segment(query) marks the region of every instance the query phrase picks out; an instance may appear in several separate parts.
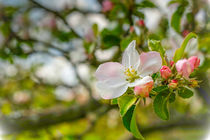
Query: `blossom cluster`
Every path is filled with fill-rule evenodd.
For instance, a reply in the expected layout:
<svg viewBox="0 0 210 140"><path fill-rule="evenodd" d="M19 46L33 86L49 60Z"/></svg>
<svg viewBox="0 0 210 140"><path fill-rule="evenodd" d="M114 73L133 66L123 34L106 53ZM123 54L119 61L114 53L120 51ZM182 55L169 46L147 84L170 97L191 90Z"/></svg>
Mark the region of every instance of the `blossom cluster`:
<svg viewBox="0 0 210 140"><path fill-rule="evenodd" d="M175 63L172 61L167 65L162 65L163 58L161 58L160 53L155 51L143 52L139 55L138 51L136 49L136 41L132 41L128 46L124 52L122 58L122 63L114 62L108 62L101 64L98 68L95 73L97 80L97 86L100 90L100 94L102 98L107 99L111 99L119 97L125 93L130 88L136 96L143 98L149 97L152 89L156 86L167 85L169 88L174 90L180 86L196 87L198 82L194 79L189 77L192 72L199 66L200 62L199 57L193 56L188 59L181 59ZM153 74L160 74L159 78L155 81L152 77ZM159 84L157 81L160 80Z"/></svg>

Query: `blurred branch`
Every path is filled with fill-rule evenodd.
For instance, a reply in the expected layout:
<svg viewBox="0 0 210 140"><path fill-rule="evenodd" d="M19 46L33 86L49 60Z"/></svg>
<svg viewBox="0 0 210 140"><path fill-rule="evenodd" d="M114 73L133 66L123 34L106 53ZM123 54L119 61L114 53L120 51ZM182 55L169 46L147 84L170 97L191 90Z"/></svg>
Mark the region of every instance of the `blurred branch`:
<svg viewBox="0 0 210 140"><path fill-rule="evenodd" d="M40 8L41 8L49 12L54 14L56 16L61 19L66 26L69 27L69 28L73 33L75 36L82 39L82 37L71 27L63 16L58 12L48 8L39 3L34 0L30 0L31 2Z"/></svg>
<svg viewBox="0 0 210 140"><path fill-rule="evenodd" d="M181 118L174 121L168 121L164 123L156 124L153 125L145 128L143 128L139 131L144 135L146 135L155 131L161 131L159 132L168 131L175 128L192 128L199 127L200 130L202 126L203 127L206 127L208 125L207 121L207 117L208 115L205 116L201 116L197 117L199 119L187 118L186 116ZM129 140L137 140L137 139L133 137Z"/></svg>
<svg viewBox="0 0 210 140"><path fill-rule="evenodd" d="M82 10L74 7L74 8L68 10L62 11L66 14L64 15L68 15L72 13L73 12L78 12L84 15L91 14L102 14L102 12L100 11L86 10Z"/></svg>
<svg viewBox="0 0 210 140"><path fill-rule="evenodd" d="M95 101L91 101L86 104L82 105L74 105L68 108L61 108L55 107L52 109L47 111L47 113L45 109L43 112L37 113L32 113L30 112L26 115L17 117L17 115L12 115L11 113L10 117L5 117L5 116L0 119L0 125L3 130L3 134L8 134L20 132L26 130L35 130L48 127L59 123L66 122L70 122L78 120L82 118L87 117L88 114L97 110L103 105ZM107 106L105 110L104 108L104 112L105 112L111 108Z"/></svg>
<svg viewBox="0 0 210 140"><path fill-rule="evenodd" d="M179 119L175 121L171 121L164 123L163 123L149 127L145 128L141 130L141 133L145 135L146 134L156 131L166 131L170 129L184 127L191 127L189 128L196 127L203 127L207 125L207 120L206 118L202 116L203 119L196 119L188 118L184 117Z"/></svg>
<svg viewBox="0 0 210 140"><path fill-rule="evenodd" d="M74 138L81 139L82 137L83 136L88 133L92 130L99 119L99 118L105 114L111 109L113 108L111 107L103 106L94 112L96 113L93 115L96 115L91 118L91 116L89 120L90 120L90 124L88 126L85 131L78 135L73 136Z"/></svg>

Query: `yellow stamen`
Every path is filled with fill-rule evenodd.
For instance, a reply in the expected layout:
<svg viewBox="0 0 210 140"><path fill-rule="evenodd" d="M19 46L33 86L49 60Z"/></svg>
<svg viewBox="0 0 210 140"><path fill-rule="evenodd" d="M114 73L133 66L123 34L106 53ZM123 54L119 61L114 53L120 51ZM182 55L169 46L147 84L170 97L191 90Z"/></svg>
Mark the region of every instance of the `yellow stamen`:
<svg viewBox="0 0 210 140"><path fill-rule="evenodd" d="M136 72L134 68L133 70L132 66L131 68L126 68L124 74L125 72L126 78L127 76L126 80L130 82L133 82L140 77L137 75L137 70Z"/></svg>

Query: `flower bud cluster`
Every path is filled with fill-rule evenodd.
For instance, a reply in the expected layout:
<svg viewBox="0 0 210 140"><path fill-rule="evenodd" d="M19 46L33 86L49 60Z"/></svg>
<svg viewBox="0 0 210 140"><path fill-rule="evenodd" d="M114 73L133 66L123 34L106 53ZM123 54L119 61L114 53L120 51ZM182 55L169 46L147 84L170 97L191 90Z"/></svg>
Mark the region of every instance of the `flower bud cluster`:
<svg viewBox="0 0 210 140"><path fill-rule="evenodd" d="M167 84L169 88L174 89L178 87L178 85L183 86L183 85L187 85L191 87L197 87L198 85L198 81L194 79L190 79L189 77L192 72L200 65L200 60L197 56L193 56L188 59L182 59L178 61L175 64L172 60L170 63L170 66L162 66L161 70L160 68L160 73L163 80ZM175 69L176 67L176 71Z"/></svg>

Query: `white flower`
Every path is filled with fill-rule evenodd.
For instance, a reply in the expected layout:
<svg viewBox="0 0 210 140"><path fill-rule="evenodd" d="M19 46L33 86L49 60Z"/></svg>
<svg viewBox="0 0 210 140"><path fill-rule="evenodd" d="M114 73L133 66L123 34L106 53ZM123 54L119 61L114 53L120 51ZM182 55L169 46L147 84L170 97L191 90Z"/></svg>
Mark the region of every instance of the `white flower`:
<svg viewBox="0 0 210 140"><path fill-rule="evenodd" d="M95 76L96 74L97 82L97 86L100 90L100 94L102 98L107 99L117 98L118 97L125 93L128 87L132 87L144 85L148 83L149 82L153 81L152 77L148 75L158 72L162 65L162 60L159 53L154 51L151 51L147 53L143 53L139 54L135 48L136 41L132 41L128 46L123 54L122 60L122 64L121 64L117 62L109 62L101 64L96 71Z"/></svg>

